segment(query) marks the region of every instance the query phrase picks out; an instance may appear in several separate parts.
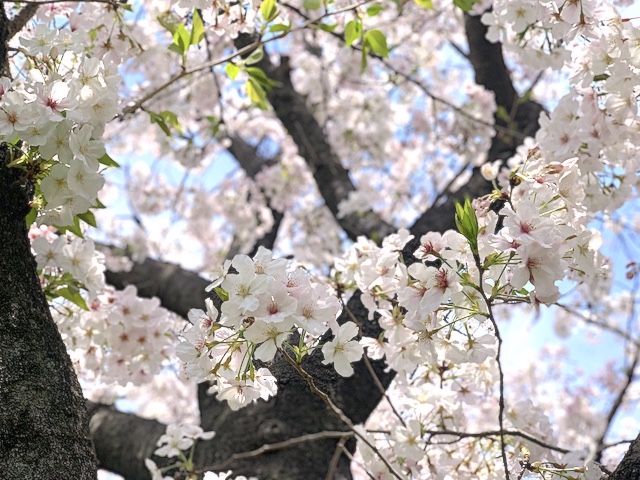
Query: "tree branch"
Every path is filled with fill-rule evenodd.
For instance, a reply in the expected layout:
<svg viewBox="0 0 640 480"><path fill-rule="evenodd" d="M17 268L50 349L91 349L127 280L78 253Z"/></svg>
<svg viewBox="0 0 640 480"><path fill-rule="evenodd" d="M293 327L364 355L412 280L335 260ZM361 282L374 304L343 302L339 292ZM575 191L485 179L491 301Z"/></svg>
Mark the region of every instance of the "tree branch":
<svg viewBox="0 0 640 480"><path fill-rule="evenodd" d="M160 466L168 462L153 456L153 451L157 448L156 443L160 436L165 433L166 426L156 421L143 419L134 415L119 412L113 406L96 403L86 400L87 409L91 417L90 424L90 429L99 463L99 467L124 476L129 480L148 479L149 474L144 464L144 458L154 458Z"/></svg>
<svg viewBox="0 0 640 480"><path fill-rule="evenodd" d="M487 27L481 23L479 16L471 16L465 13L465 28L469 49L468 58L474 70L476 82L494 93L497 105L504 108L511 116L509 122L497 115L494 116L496 132L489 151L487 161L506 160L515 154L516 150L526 136L533 136L539 127L538 118L544 107L534 101L520 98L515 90L502 54L502 47L500 43L492 44L486 40ZM455 202L460 202L467 198L477 198L492 192L492 186L480 174L480 168L474 168L469 182L455 192L449 192L444 202L425 211L414 223L411 230L414 235L419 236L429 231L443 232L453 227L453 220L455 213ZM509 133L513 131L519 132L521 136Z"/></svg>
<svg viewBox="0 0 640 480"><path fill-rule="evenodd" d="M34 16L38 9L42 4L32 3L28 3L14 16L9 23L8 30L8 36L7 40L12 39L17 33L21 31L30 19Z"/></svg>
<svg viewBox="0 0 640 480"><path fill-rule="evenodd" d="M295 90L291 82L288 57L282 57L280 66L274 66L266 55L257 66L264 70L268 77L280 83L268 92L268 99L273 107L274 112L296 144L300 155L305 159L313 175L319 190L327 206L338 223L352 240L361 235L381 239L396 231L395 227L386 223L374 212L370 210L364 213L354 213L338 219L339 204L348 198L356 189L347 171L329 143L326 134L307 105L304 98ZM235 43L237 48L244 50L245 46L254 43L251 35L241 33Z"/></svg>
<svg viewBox="0 0 640 480"><path fill-rule="evenodd" d="M606 420L605 427L601 435L596 442L597 447L595 461L600 462L604 448L604 440L612 424L613 419L621 406L630 386L633 382L635 377L635 370L640 359L640 351L637 350L633 360L632 365L629 366L626 373L625 382L615 399L608 413Z"/></svg>

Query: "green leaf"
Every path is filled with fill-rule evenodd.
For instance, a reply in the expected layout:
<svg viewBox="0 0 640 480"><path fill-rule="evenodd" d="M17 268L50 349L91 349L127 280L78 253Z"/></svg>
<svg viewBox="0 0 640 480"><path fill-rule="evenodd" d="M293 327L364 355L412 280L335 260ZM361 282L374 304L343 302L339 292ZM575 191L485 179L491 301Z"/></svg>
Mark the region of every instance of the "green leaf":
<svg viewBox="0 0 640 480"><path fill-rule="evenodd" d="M240 72L241 68L230 62L228 63L227 63L225 67L225 71L231 80L235 80L237 74Z"/></svg>
<svg viewBox="0 0 640 480"><path fill-rule="evenodd" d="M166 15L157 17L158 22L173 35L174 35L178 27L179 23L170 20L174 20L174 19L171 15L167 13Z"/></svg>
<svg viewBox="0 0 640 480"><path fill-rule="evenodd" d="M433 10L434 8L433 4L433 0L414 0L416 4L429 10Z"/></svg>
<svg viewBox="0 0 640 480"><path fill-rule="evenodd" d="M87 212L80 214L77 215L78 218L82 220L89 225L95 228L97 228L97 223L94 215L92 211L87 211Z"/></svg>
<svg viewBox="0 0 640 480"><path fill-rule="evenodd" d="M364 42L370 47L372 51L379 55L383 57L387 57L389 52L386 37L380 30L375 29L369 31L365 33L364 38Z"/></svg>
<svg viewBox="0 0 640 480"><path fill-rule="evenodd" d="M195 45L199 44L202 39L204 38L205 34L205 29L203 21L197 9L195 9L193 13L193 23L190 38L190 45Z"/></svg>
<svg viewBox="0 0 640 480"><path fill-rule="evenodd" d="M314 10L319 9L323 6L321 0L304 0L303 3L303 7L308 10Z"/></svg>
<svg viewBox="0 0 640 480"><path fill-rule="evenodd" d="M275 23L277 24L273 24L270 28L269 31L274 33L283 32L289 32L291 29L291 25L287 24Z"/></svg>
<svg viewBox="0 0 640 480"><path fill-rule="evenodd" d="M261 61L264 56L264 52L262 46L261 46L255 49L244 61L245 66L246 65L250 65L255 64Z"/></svg>
<svg viewBox="0 0 640 480"><path fill-rule="evenodd" d="M30 210L28 214L26 215L25 220L27 228L29 228L36 220L38 210L37 207L33 206Z"/></svg>
<svg viewBox="0 0 640 480"><path fill-rule="evenodd" d="M167 48L171 51L180 55L183 55L184 53L179 46L175 44L172 44Z"/></svg>
<svg viewBox="0 0 640 480"><path fill-rule="evenodd" d="M152 112L148 112L150 116L150 120L152 124L154 123L158 124L158 125L167 136L171 136L171 132L168 126L165 121L161 116L157 114Z"/></svg>
<svg viewBox="0 0 640 480"><path fill-rule="evenodd" d="M456 213L455 214L455 221L458 231L468 240L472 253L477 255L478 252L477 239L479 232L477 217L474 209L468 197L463 205L457 202L455 204Z"/></svg>
<svg viewBox="0 0 640 480"><path fill-rule="evenodd" d="M253 103L261 109L263 110L267 110L266 97L266 93L264 89L258 81L251 77L246 81L246 86L247 94Z"/></svg>
<svg viewBox="0 0 640 480"><path fill-rule="evenodd" d="M178 119L177 115L173 112L168 110L164 110L158 114L163 120L165 124L169 125L175 129L179 134L184 133Z"/></svg>
<svg viewBox="0 0 640 480"><path fill-rule="evenodd" d="M182 23L178 25L178 26L174 34L173 39L173 45L168 48L173 51L180 54L184 54L190 46L190 41L191 35L187 31L185 25Z"/></svg>
<svg viewBox="0 0 640 480"><path fill-rule="evenodd" d="M365 70L367 66L367 57L369 50L369 46L365 45L361 52L361 66L360 73L362 74Z"/></svg>
<svg viewBox="0 0 640 480"><path fill-rule="evenodd" d="M373 4L367 8L366 12L368 16L372 17L377 15L383 10L383 6L379 4Z"/></svg>
<svg viewBox="0 0 640 480"><path fill-rule="evenodd" d="M228 293L222 288L220 287L215 287L214 290L222 302L228 301L229 297Z"/></svg>
<svg viewBox="0 0 640 480"><path fill-rule="evenodd" d="M330 33L334 31L337 27L337 24L330 25L328 24L320 24L319 27L322 30Z"/></svg>
<svg viewBox="0 0 640 480"><path fill-rule="evenodd" d="M74 287L67 287L56 290L57 295L66 299L73 303L82 309L88 311L89 309L78 288Z"/></svg>
<svg viewBox="0 0 640 480"><path fill-rule="evenodd" d="M73 216L73 225L60 226L54 225L60 232L60 233L64 233L68 231L72 233L80 238L84 238L80 225L78 216Z"/></svg>
<svg viewBox="0 0 640 480"><path fill-rule="evenodd" d="M120 166L116 161L107 154L105 153L103 156L98 159L99 163L111 167L119 168Z"/></svg>
<svg viewBox="0 0 640 480"><path fill-rule="evenodd" d="M465 12L466 12L470 11L473 6L473 4L477 2L479 0L454 0L454 5L455 5L460 8Z"/></svg>
<svg viewBox="0 0 640 480"><path fill-rule="evenodd" d="M264 21L268 22L274 19L277 15L277 4L275 0L263 0L260 8L260 12Z"/></svg>
<svg viewBox="0 0 640 480"><path fill-rule="evenodd" d="M248 67L244 70L246 70L250 77L254 79L267 89L269 89L277 83L267 77L263 70L257 67Z"/></svg>
<svg viewBox="0 0 640 480"><path fill-rule="evenodd" d="M344 33L345 40L346 46L351 46L354 42L356 40L361 37L362 33L362 25L360 20L352 20L347 23Z"/></svg>

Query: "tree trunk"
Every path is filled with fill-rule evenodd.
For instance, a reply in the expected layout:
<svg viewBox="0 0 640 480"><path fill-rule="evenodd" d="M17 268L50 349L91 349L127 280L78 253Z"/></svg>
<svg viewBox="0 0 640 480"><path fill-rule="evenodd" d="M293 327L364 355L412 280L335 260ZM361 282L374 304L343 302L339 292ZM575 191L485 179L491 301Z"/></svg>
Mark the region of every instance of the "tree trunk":
<svg viewBox="0 0 640 480"><path fill-rule="evenodd" d="M25 219L33 192L32 182L20 169L8 167L10 152L6 144L0 144L0 279L0 402L0 474L1 478L27 480L96 479L96 464L82 392L63 342L52 318L36 272L36 264L31 251ZM0 6L0 72L7 72L7 45L9 30L4 8Z"/></svg>

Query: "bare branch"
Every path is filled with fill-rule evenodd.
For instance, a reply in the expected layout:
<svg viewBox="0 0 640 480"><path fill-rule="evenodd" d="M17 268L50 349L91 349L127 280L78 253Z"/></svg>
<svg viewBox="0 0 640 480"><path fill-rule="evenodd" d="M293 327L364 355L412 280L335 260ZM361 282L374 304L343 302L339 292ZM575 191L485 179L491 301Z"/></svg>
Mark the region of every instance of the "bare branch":
<svg viewBox="0 0 640 480"><path fill-rule="evenodd" d="M510 430L502 430L479 432L460 432L445 430L428 430L424 433L435 436L455 436L459 438L480 438L498 436L512 436L522 438L530 442L545 448L562 453L568 453L570 450L565 449L536 438L526 433L516 429Z"/></svg>
<svg viewBox="0 0 640 480"><path fill-rule="evenodd" d="M602 457L602 453L605 448L604 444L604 440L611 427L613 419L621 406L629 388L635 379L635 370L640 359L640 351L637 349L632 364L627 369L625 380L624 384L618 393L607 415L605 427L601 435L596 441L597 449L597 453L594 461L600 462Z"/></svg>
<svg viewBox="0 0 640 480"><path fill-rule="evenodd" d="M269 77L280 83L268 92L268 98L276 115L297 145L300 154L308 164L325 203L338 223L352 240L361 234L373 238L381 239L397 230L393 226L386 223L377 214L370 210L364 213L354 213L339 219L339 203L348 198L356 189L349 175L327 139L327 135L307 105L305 100L294 88L291 82L287 57L282 57L280 66L276 67L271 64L267 56L258 64ZM240 47L243 41L250 41L250 35L240 35L235 43Z"/></svg>
<svg viewBox="0 0 640 480"><path fill-rule="evenodd" d="M20 2L23 3L27 3L9 23L8 31L9 35L7 41L14 37L17 33L21 31L27 23L35 14L40 5L36 3Z"/></svg>
<svg viewBox="0 0 640 480"><path fill-rule="evenodd" d="M316 441L323 439L338 439L342 440L353 437L353 432L337 431L323 431L317 433L307 434L292 438L284 441L271 444L264 444L259 448L254 450L232 454L230 457L222 462L202 468L200 472L213 471L218 471L227 469L234 463L240 460L250 459L255 458L266 453L289 448L293 446Z"/></svg>
<svg viewBox="0 0 640 480"><path fill-rule="evenodd" d="M146 479L150 476L144 464L144 458L153 458L153 452L156 448L156 442L165 431L166 426L156 421L143 419L131 414L126 414L118 411L112 406L86 401L88 411L91 417L90 422L90 429L94 442L100 468L120 474L131 480ZM162 464L161 458L157 463Z"/></svg>

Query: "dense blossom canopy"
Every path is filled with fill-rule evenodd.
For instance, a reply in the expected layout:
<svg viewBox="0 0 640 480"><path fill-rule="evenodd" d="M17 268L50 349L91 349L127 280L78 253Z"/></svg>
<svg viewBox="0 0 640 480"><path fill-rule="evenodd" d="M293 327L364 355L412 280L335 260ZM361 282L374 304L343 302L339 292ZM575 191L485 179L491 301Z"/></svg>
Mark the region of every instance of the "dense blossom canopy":
<svg viewBox="0 0 640 480"><path fill-rule="evenodd" d="M128 4L108 1L5 5L15 34L9 43L10 68L0 80L0 138L12 156L8 167L21 169L35 187L27 224L40 279L55 320L88 399L129 407L169 424L143 463L152 478L238 479L223 461L207 466L193 460L197 445L225 437L195 425L210 395L237 415L255 403L272 402L295 374L340 422L342 432L325 431L326 438L338 438L356 478L405 479L605 478L638 431L636 369L640 355L637 314L636 194L640 157L640 12L626 1L578 0L254 1L160 0ZM560 336L600 335L618 348L617 357L601 369L587 363L585 376L575 376L566 360L578 341L548 341L541 359L520 357L515 365L503 361L509 341L524 347L527 325L512 325L532 314ZM207 302L173 308L164 288L139 296L148 284L163 284L163 277L139 279L134 274L147 258L172 262L206 277ZM381 401L371 418L355 421L336 386L367 374ZM195 384L206 385L196 406Z"/></svg>

